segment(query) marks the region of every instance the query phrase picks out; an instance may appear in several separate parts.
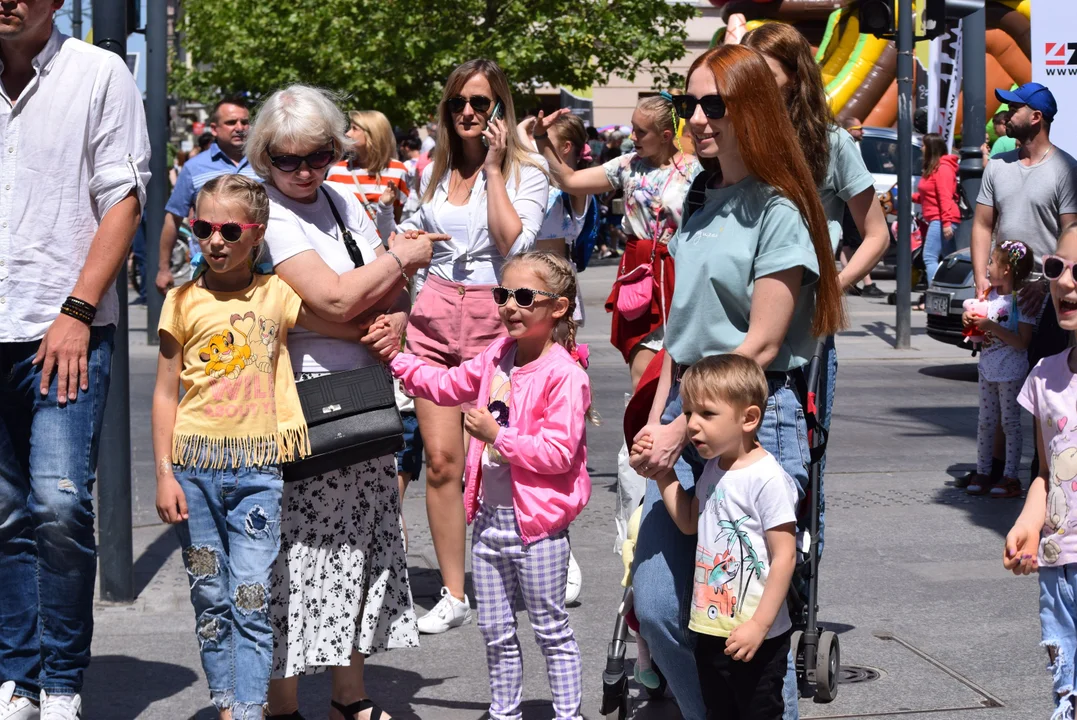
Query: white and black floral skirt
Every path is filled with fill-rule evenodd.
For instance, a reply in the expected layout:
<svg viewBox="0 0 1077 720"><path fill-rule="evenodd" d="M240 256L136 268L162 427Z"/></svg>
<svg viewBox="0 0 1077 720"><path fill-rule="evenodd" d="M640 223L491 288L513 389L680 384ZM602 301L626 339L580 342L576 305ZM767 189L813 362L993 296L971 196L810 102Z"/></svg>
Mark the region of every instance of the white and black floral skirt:
<svg viewBox="0 0 1077 720"><path fill-rule="evenodd" d="M302 481L285 483L282 503L280 552L272 572L271 620L274 628L274 655L272 677L279 678L319 672L329 666L348 666L353 649L365 655L389 648L418 647L418 633L408 578L396 477L395 456L389 455ZM297 374L297 380L309 379L313 374Z"/></svg>

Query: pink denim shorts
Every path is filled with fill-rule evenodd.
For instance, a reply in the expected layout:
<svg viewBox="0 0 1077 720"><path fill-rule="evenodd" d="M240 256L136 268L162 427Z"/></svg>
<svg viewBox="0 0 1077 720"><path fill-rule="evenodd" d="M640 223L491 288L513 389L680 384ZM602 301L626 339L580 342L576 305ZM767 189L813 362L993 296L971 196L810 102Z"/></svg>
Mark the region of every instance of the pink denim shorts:
<svg viewBox="0 0 1077 720"><path fill-rule="evenodd" d="M481 353L490 343L506 334L491 293L492 285L467 285L454 283L430 274L418 295L410 316L406 334L407 351L431 363L445 367L455 367Z"/></svg>

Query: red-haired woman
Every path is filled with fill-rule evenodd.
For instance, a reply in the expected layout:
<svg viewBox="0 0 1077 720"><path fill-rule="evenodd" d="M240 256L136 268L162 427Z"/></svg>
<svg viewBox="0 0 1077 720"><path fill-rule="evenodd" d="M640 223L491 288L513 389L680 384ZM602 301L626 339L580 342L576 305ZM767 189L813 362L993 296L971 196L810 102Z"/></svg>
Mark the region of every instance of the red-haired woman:
<svg viewBox="0 0 1077 720"><path fill-rule="evenodd" d="M844 324L844 311L827 223L814 181L770 69L760 52L741 46L725 46L708 50L690 66L686 94L675 98L679 115L687 119L704 172L689 192L687 213L679 233L669 244L678 276L666 333L667 356L649 423L636 437L649 440L646 450L637 445L634 466L651 478L675 470L682 486L693 489L704 463L689 443L678 390L680 370L709 355L734 352L755 359L766 371L769 394L757 438L801 488L806 484L809 455L801 402L796 391L818 338L832 334ZM705 711L692 648L681 620L690 601L696 539L681 532L668 515L655 483L648 485L634 568L635 610L651 653L667 677L685 718L703 720ZM785 702L786 717L796 717L795 696Z"/></svg>

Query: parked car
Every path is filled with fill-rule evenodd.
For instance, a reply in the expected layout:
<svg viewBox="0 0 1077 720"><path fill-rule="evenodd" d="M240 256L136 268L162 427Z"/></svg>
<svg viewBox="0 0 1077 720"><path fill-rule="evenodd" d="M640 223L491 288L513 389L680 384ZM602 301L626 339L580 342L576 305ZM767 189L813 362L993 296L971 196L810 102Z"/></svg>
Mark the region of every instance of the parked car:
<svg viewBox="0 0 1077 720"><path fill-rule="evenodd" d="M883 203L890 196L891 206L896 206L896 195L892 195L891 191L897 183L897 168L898 134L894 128L864 127L862 139L859 145L867 170L873 175L875 192ZM872 274L880 278L892 278L896 270L896 240L892 233L890 247ZM913 189L914 193L919 185L922 162L922 137L914 134L912 159ZM896 216L892 212L886 216L888 226L896 220ZM918 211L918 206L914 205L914 213Z"/></svg>
<svg viewBox="0 0 1077 720"><path fill-rule="evenodd" d="M963 347L963 328L961 320L964 301L975 297L975 289L970 252L967 248L955 252L946 257L940 265L925 295L925 311L927 315L927 332L929 336L941 342ZM1042 270L1041 265L1037 262L1034 266L1032 278L1036 278Z"/></svg>
<svg viewBox="0 0 1077 720"><path fill-rule="evenodd" d="M963 345L963 328L961 320L964 301L975 296L975 290L970 252L965 248L946 257L940 265L925 295L925 311L927 315L927 332L929 336L941 342L959 346Z"/></svg>
<svg viewBox="0 0 1077 720"><path fill-rule="evenodd" d="M898 135L896 130L891 128L864 127L860 147L861 153L868 171L873 175L876 194L888 193L897 182L897 167ZM912 168L914 192L918 185L922 166L922 137L914 134L912 142L913 146Z"/></svg>

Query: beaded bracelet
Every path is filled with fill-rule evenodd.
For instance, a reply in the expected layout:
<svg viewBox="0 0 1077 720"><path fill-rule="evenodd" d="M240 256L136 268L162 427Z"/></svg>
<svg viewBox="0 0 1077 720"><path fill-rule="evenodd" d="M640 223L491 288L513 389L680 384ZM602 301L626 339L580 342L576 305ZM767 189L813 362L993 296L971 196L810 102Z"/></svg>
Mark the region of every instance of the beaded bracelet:
<svg viewBox="0 0 1077 720"><path fill-rule="evenodd" d="M405 282L406 283L410 282L410 278L406 274L403 263L395 253L391 250L387 250L386 254L392 257L396 262L399 268L401 274Z"/></svg>
<svg viewBox="0 0 1077 720"><path fill-rule="evenodd" d="M96 315L97 310L95 306L78 298L69 295L62 305L60 311L61 313L80 321L87 325L91 325Z"/></svg>

